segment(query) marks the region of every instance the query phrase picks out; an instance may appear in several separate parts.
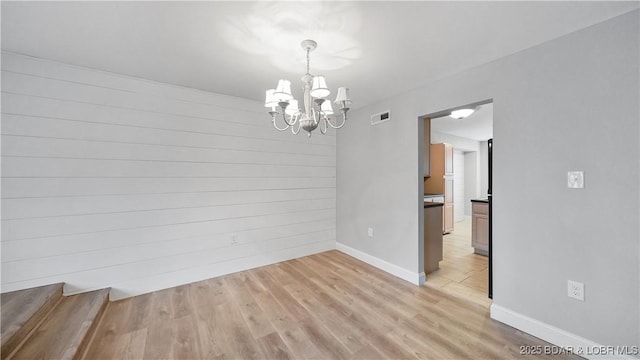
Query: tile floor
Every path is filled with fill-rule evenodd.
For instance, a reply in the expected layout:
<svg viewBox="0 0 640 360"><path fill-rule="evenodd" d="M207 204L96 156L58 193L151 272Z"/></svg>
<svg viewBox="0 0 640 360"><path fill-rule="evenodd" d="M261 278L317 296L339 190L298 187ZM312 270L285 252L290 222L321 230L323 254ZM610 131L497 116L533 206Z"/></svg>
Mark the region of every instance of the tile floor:
<svg viewBox="0 0 640 360"><path fill-rule="evenodd" d="M488 307L492 301L487 297L488 281L488 257L474 254L471 244L471 218L465 218L465 220L454 224L454 231L449 234L443 236L443 259L440 263L440 269L427 275L426 285L439 289L450 294L470 300L476 303Z"/></svg>

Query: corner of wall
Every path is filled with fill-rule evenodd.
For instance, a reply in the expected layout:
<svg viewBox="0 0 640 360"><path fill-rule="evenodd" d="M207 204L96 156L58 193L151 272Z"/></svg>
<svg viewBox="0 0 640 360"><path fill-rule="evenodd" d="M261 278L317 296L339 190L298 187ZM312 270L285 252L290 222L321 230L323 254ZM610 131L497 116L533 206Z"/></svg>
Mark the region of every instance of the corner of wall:
<svg viewBox="0 0 640 360"><path fill-rule="evenodd" d="M338 242L336 242L336 249L344 253L395 276L406 281L419 286L425 283L426 276L424 272L416 273L390 263L379 258L368 254Z"/></svg>

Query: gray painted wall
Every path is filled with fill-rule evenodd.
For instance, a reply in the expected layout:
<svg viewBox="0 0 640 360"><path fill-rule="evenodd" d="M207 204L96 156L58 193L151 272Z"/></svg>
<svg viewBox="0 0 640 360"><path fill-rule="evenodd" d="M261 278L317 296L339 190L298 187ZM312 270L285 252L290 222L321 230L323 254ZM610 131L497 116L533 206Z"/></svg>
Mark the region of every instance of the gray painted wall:
<svg viewBox="0 0 640 360"><path fill-rule="evenodd" d="M422 183L419 149L422 145L418 122L419 116L486 99L494 99L494 198L495 304L605 345L639 345L639 318L639 195L639 37L638 10L616 18L482 66L431 83L421 88L355 111L337 138L337 241L413 272L420 272L421 263L419 251ZM567 170L585 170L586 188L582 190L566 189ZM580 302L567 297L567 279L584 282L586 302ZM387 109L394 114L393 120L378 126L369 126L369 115ZM376 228L376 238L366 238L367 225Z"/></svg>

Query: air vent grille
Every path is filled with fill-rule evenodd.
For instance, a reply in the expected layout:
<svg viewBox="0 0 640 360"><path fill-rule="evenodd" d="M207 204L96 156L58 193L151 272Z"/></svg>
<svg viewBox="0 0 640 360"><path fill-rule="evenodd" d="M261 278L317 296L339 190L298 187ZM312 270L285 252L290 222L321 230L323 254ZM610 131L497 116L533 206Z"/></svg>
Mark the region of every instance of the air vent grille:
<svg viewBox="0 0 640 360"><path fill-rule="evenodd" d="M383 112L371 115L371 124L374 125L390 120L390 111L388 110Z"/></svg>

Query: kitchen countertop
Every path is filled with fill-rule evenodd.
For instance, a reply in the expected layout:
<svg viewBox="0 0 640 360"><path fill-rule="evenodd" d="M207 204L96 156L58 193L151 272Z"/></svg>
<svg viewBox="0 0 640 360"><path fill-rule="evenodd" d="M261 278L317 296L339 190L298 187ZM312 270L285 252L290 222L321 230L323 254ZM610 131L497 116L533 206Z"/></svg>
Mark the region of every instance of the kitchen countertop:
<svg viewBox="0 0 640 360"><path fill-rule="evenodd" d="M425 200L424 204L424 208L437 207L441 207L445 204L438 202L426 202Z"/></svg>
<svg viewBox="0 0 640 360"><path fill-rule="evenodd" d="M487 203L488 203L488 198L483 198L485 199L472 199L471 202Z"/></svg>
<svg viewBox="0 0 640 360"><path fill-rule="evenodd" d="M444 194L424 194L424 198L443 197L444 197Z"/></svg>

